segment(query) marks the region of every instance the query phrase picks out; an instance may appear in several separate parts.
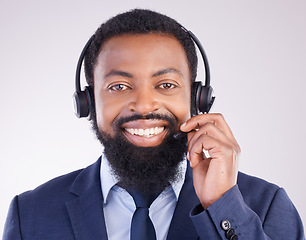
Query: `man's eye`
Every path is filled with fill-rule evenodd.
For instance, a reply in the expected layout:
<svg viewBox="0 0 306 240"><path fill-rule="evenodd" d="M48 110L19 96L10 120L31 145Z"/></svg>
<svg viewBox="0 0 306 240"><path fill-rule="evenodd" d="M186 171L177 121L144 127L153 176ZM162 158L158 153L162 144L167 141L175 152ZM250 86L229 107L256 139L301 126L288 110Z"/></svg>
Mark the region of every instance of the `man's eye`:
<svg viewBox="0 0 306 240"><path fill-rule="evenodd" d="M111 86L109 89L112 91L123 91L128 89L128 87L126 85L122 84L118 84Z"/></svg>
<svg viewBox="0 0 306 240"><path fill-rule="evenodd" d="M176 87L177 86L171 83L163 83L159 85L158 88L168 90Z"/></svg>

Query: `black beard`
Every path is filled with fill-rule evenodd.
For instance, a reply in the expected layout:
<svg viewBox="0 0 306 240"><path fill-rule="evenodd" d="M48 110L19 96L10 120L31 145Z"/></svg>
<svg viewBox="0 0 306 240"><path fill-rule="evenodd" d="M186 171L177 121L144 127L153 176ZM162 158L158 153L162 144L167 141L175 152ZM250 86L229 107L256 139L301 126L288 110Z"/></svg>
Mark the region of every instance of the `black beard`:
<svg viewBox="0 0 306 240"><path fill-rule="evenodd" d="M115 129L115 137L113 138L104 132L98 129L97 123L95 119L92 122L92 127L97 137L104 147L104 152L109 162L114 175L118 177L120 186L126 189L132 188L144 193L159 193L169 186L171 182L174 182L181 178L183 173L180 172L178 168L180 162L185 158L185 154L187 151L187 137L178 140L174 139L173 134L178 130L178 121L175 117L171 117L164 115L151 114L146 116L136 115L126 118L116 119L113 124L113 129ZM123 134L121 128L122 124L129 121L137 120L138 119L161 119L169 122L169 126L168 133L163 142L157 146L153 147L140 147L129 142Z"/></svg>

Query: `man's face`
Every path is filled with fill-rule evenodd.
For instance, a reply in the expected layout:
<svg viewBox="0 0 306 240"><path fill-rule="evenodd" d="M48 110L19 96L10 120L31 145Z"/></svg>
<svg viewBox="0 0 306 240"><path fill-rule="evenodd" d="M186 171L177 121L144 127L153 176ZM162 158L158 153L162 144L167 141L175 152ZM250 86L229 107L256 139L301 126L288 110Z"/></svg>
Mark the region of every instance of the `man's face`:
<svg viewBox="0 0 306 240"><path fill-rule="evenodd" d="M120 119L127 118L137 115L145 116L151 113L170 117L177 120L177 131L180 125L190 118L190 96L191 92L190 81L190 74L186 55L183 48L178 41L174 37L156 34L141 34L137 35L124 35L111 38L105 42L98 57L94 72L94 84L95 104L98 129L114 138L117 133L122 134L126 140L136 146L143 147L152 147L157 146L162 143L169 131L170 123L164 119L139 119L123 122L118 129L118 124L113 124Z"/></svg>

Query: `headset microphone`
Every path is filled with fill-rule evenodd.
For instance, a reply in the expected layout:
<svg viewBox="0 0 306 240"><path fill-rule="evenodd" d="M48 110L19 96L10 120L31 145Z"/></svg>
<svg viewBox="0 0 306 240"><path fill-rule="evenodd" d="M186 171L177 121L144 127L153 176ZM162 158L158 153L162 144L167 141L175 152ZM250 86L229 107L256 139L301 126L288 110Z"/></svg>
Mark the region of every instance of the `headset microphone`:
<svg viewBox="0 0 306 240"><path fill-rule="evenodd" d="M203 60L205 72L205 81L204 85L199 81L195 81L192 86L192 92L191 96L195 96L196 112L192 115L196 115L200 113L208 113L215 99L213 89L210 85L210 71L208 61L204 49L199 40L192 32L187 30L181 26L182 29L187 33L197 46L201 54ZM93 97L93 90L90 86L86 86L84 90L81 90L80 77L81 68L83 63L86 52L94 38L94 34L88 41L84 47L79 58L76 70L75 83L76 92L73 95L73 99L75 114L78 118L87 117L90 121L91 115L90 111Z"/></svg>

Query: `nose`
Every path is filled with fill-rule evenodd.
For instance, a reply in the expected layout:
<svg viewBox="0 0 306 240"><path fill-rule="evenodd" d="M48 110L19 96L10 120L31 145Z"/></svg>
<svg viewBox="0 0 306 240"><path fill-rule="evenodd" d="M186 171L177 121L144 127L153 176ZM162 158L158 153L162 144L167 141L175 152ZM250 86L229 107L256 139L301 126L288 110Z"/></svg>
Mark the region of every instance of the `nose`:
<svg viewBox="0 0 306 240"><path fill-rule="evenodd" d="M160 101L159 102L155 93L155 89L148 88L146 89L138 89L138 90L134 92L134 96L129 103L128 106L129 111L134 112L136 112L143 115L159 110L161 106Z"/></svg>

